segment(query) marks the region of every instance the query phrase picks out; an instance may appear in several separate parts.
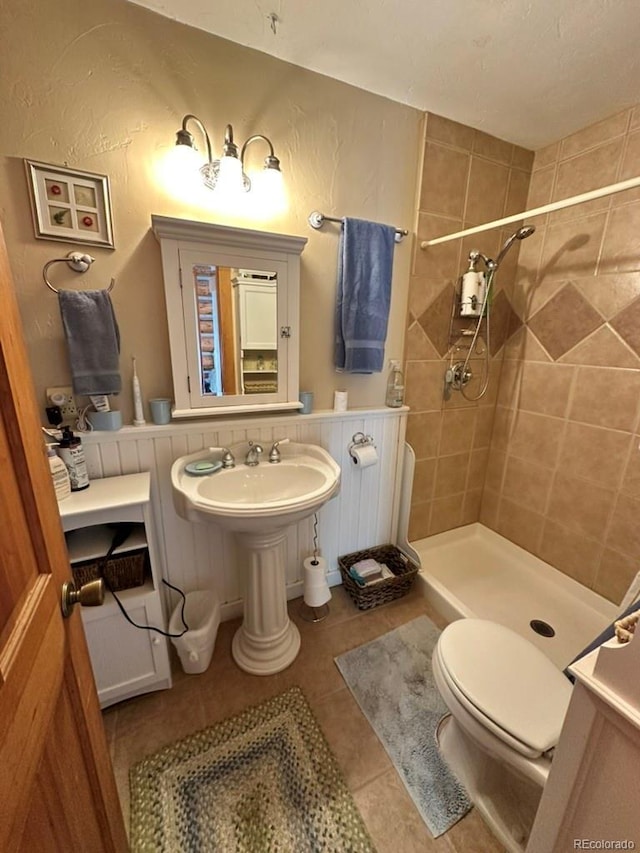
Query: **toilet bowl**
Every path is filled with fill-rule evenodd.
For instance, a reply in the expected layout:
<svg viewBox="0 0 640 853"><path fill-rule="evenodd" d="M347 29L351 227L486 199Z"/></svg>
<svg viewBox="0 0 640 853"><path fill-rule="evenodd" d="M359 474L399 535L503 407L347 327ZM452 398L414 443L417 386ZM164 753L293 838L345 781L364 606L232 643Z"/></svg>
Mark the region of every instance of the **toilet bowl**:
<svg viewBox="0 0 640 853"><path fill-rule="evenodd" d="M452 622L441 634L433 654L433 673L438 690L450 713L438 729L438 743L445 759L467 789L468 794L496 835L509 851L516 853L523 850L551 764L552 755L559 738L572 690L570 682L539 649L515 632L492 621L469 618Z"/></svg>

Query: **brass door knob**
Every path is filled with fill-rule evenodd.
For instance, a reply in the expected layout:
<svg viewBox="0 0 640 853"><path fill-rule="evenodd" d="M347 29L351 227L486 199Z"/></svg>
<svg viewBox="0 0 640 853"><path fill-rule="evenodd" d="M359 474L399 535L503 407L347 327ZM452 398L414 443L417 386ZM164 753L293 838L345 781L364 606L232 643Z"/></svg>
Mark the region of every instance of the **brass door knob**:
<svg viewBox="0 0 640 853"><path fill-rule="evenodd" d="M73 581L67 581L63 584L62 589L61 605L63 616L66 618L70 615L74 606L78 603L82 606L99 606L103 604L104 600L104 580L100 578L84 584L78 589Z"/></svg>

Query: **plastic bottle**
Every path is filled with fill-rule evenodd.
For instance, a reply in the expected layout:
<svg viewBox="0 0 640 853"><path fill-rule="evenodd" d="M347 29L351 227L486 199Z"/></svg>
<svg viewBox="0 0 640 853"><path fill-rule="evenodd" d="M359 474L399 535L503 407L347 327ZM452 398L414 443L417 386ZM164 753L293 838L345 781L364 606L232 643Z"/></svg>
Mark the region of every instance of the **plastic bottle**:
<svg viewBox="0 0 640 853"><path fill-rule="evenodd" d="M74 435L70 427L67 426L63 428L63 436L57 449L58 454L66 466L69 474L71 487L71 491L78 491L89 487L89 479L81 440L79 436Z"/></svg>
<svg viewBox="0 0 640 853"><path fill-rule="evenodd" d="M388 378L385 403L387 407L397 408L402 406L404 402L404 395L405 387L403 374L400 368L400 363L397 361L391 361L391 370Z"/></svg>
<svg viewBox="0 0 640 853"><path fill-rule="evenodd" d="M47 445L47 454L56 497L59 502L70 496L71 490L69 473L65 464L61 458L56 453L55 448L51 445Z"/></svg>

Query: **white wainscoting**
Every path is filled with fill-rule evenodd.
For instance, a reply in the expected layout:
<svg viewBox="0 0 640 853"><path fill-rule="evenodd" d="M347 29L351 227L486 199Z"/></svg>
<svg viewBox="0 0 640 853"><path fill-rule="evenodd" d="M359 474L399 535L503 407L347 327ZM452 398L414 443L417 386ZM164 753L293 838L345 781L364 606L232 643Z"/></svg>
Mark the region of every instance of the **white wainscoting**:
<svg viewBox="0 0 640 853"><path fill-rule="evenodd" d="M117 432L96 432L82 435L90 478L94 479L149 470L152 474L152 500L156 531L164 578L184 590L213 589L221 601L223 619L242 613L242 543L215 525L194 524L181 519L174 510L170 482L170 467L177 457L205 448L227 446L251 439L262 444L267 452L272 441L287 437L294 441L314 443L324 447L342 467L341 492L319 511L319 552L327 559L329 584L341 583L337 560L340 555L396 540L401 481L401 458L408 408L399 409L356 410L340 413L325 411L307 415L284 415L235 419L212 419L158 426L126 427ZM313 552L313 522L311 518L289 528L287 539L287 592L289 599L302 594L302 561ZM362 470L353 465L347 448L357 431L373 436L379 456L379 464ZM170 609L177 602L177 595L172 592L166 603Z"/></svg>

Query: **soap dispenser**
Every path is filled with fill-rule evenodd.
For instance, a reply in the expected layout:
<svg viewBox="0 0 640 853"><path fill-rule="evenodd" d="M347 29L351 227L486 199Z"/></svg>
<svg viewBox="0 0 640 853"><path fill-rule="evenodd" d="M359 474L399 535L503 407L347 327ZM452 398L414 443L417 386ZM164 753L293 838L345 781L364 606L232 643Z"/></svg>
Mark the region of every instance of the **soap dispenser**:
<svg viewBox="0 0 640 853"><path fill-rule="evenodd" d="M400 362L396 360L391 360L391 370L388 378L385 403L389 407L396 408L401 407L404 403L404 393L405 389L403 373L400 368Z"/></svg>

